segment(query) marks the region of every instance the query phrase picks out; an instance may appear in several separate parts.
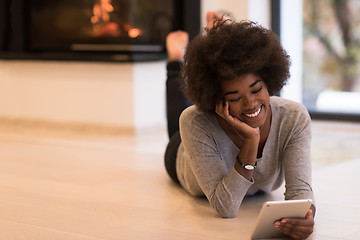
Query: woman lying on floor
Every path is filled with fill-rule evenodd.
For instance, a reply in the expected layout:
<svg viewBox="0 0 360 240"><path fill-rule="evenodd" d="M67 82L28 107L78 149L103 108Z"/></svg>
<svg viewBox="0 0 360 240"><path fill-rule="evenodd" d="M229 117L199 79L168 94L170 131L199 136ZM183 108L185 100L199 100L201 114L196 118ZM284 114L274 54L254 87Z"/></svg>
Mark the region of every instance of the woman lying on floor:
<svg viewBox="0 0 360 240"><path fill-rule="evenodd" d="M170 33L167 39L168 59L167 102L168 126L170 140L165 155L165 165L170 177L179 184L190 194L196 197L205 196L220 216L230 218L235 217L244 197L261 192L267 193L279 188L285 180L285 199L314 199L311 184L311 165L310 152L311 130L309 114L303 105L274 96L282 89L289 77L290 58L282 47L276 34L252 22L246 21L238 22L220 19L218 15L212 14L217 18L212 27L208 27L188 44L188 34L181 31ZM315 208L313 204L305 219L289 219L275 222L273 226L294 239L305 239L313 232ZM185 95L179 90L182 84Z"/></svg>

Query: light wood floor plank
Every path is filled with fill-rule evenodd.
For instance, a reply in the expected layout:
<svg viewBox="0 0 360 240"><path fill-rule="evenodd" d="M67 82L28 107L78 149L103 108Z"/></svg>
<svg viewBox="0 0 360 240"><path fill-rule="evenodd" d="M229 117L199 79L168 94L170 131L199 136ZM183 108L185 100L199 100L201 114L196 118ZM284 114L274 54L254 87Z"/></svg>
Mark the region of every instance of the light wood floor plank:
<svg viewBox="0 0 360 240"><path fill-rule="evenodd" d="M138 136L72 135L63 136L47 133L12 131L0 132L0 239L18 240L23 239L32 239L36 240L49 239L97 240L102 239L208 239L248 239L263 201L283 199L281 188L272 194L246 198L239 211L237 219L220 219L205 199L193 199L178 186L172 183L165 172L163 164L163 153L167 139L165 134L147 134ZM360 179L358 172L360 168L360 159L319 166L314 170L313 182L317 206L316 231L310 239L358 239L360 235L360 195L359 191ZM318 125L315 132L315 142L318 142L322 126ZM351 138L358 140L350 130Z"/></svg>

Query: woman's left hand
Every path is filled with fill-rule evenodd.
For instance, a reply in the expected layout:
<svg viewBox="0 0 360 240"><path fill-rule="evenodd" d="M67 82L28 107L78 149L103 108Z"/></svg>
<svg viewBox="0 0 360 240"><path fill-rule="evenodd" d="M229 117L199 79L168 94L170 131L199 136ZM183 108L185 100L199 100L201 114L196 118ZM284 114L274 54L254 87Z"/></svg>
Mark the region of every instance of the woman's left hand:
<svg viewBox="0 0 360 240"><path fill-rule="evenodd" d="M285 234L286 235L293 239L299 240L306 239L313 233L314 227L314 218L312 212L312 210L308 210L308 211L304 219L294 218L284 218L274 223L274 227Z"/></svg>

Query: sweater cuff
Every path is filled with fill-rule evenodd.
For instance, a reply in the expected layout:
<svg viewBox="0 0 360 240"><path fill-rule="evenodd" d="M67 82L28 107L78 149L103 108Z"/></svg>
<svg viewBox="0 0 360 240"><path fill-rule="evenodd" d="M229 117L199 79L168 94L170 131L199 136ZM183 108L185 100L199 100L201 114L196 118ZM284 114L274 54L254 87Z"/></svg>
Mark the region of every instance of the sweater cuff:
<svg viewBox="0 0 360 240"><path fill-rule="evenodd" d="M233 180L230 180L236 183L233 185L241 188L240 192L241 192L245 195L250 187L254 184L254 180L252 177L250 181L237 172L235 168L233 168L229 175L232 177L229 177Z"/></svg>

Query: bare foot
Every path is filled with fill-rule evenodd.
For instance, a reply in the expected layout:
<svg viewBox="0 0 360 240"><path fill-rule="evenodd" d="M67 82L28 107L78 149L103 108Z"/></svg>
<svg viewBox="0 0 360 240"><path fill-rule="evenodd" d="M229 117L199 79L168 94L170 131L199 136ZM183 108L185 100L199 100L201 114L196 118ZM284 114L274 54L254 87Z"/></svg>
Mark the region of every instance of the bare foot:
<svg viewBox="0 0 360 240"><path fill-rule="evenodd" d="M172 32L167 35L166 41L166 45L168 56L168 61L183 61L184 53L185 55L185 50L188 44L189 40L189 36L187 32L182 31L178 31Z"/></svg>
<svg viewBox="0 0 360 240"><path fill-rule="evenodd" d="M214 25L214 22L221 19L221 17L217 12L209 11L208 11L206 15L207 28L211 29Z"/></svg>

